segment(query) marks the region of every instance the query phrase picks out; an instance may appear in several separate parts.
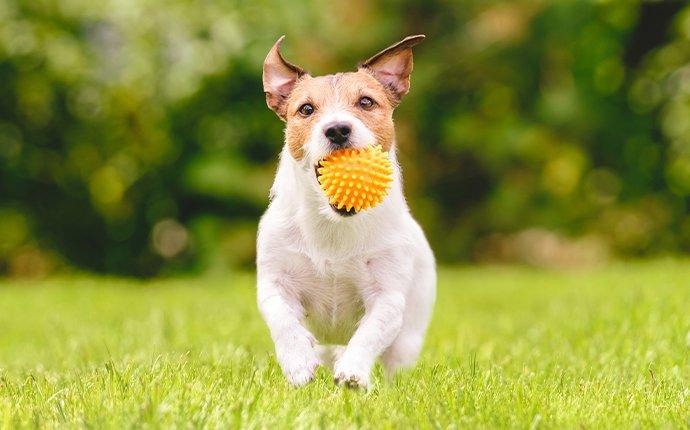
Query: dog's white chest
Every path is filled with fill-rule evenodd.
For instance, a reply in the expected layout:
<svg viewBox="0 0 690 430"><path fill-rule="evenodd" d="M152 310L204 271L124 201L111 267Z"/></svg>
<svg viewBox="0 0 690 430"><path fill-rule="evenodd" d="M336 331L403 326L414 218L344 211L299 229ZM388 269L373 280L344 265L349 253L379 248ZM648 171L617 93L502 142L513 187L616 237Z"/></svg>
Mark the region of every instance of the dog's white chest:
<svg viewBox="0 0 690 430"><path fill-rule="evenodd" d="M364 304L362 296L362 287L366 288L364 284L366 276L361 271L362 262L354 261L346 262L326 262L324 271L320 273L314 271L312 282L304 283L300 296L305 312L306 323L320 342L328 344L345 344L353 334L364 312Z"/></svg>

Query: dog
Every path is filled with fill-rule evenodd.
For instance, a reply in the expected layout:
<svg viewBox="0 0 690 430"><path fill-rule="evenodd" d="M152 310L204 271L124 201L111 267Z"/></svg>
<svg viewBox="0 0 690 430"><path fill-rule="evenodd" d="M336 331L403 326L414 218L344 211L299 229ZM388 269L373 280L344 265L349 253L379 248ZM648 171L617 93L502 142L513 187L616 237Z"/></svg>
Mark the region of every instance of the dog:
<svg viewBox="0 0 690 430"><path fill-rule="evenodd" d="M267 104L285 123L285 140L266 212L260 220L257 241L257 304L274 342L277 359L287 380L295 386L304 385L313 379L320 364L332 366L335 383L342 386L370 388L372 367L379 358L387 376L414 365L421 350L434 305L436 292L436 267L433 253L421 228L411 215L402 191L401 172L396 160L393 112L409 89L413 63L412 48L424 39L423 34L408 37L359 64L357 71L313 77L302 68L286 61L280 51L283 35L271 48L263 65L263 85ZM377 207L357 212L332 205L318 184L318 163L331 152L346 148L362 148L377 144L388 152L393 165L393 180L388 195Z"/></svg>

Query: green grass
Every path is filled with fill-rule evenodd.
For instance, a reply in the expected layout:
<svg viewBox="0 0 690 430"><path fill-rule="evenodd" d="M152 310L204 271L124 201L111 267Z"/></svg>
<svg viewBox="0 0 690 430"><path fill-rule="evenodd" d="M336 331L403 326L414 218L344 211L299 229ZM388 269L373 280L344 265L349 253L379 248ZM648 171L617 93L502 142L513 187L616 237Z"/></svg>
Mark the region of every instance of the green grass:
<svg viewBox="0 0 690 430"><path fill-rule="evenodd" d="M690 263L678 261L658 261L560 273L517 268L466 268L441 270L438 301L428 340L418 367L386 384L377 367L374 387L368 394L335 387L328 372L321 370L313 384L297 390L286 384L273 357L270 338L256 310L252 275L238 275L224 279L167 280L144 282L87 277L36 282L0 281L0 427L212 427L370 427L571 428L690 427Z"/></svg>

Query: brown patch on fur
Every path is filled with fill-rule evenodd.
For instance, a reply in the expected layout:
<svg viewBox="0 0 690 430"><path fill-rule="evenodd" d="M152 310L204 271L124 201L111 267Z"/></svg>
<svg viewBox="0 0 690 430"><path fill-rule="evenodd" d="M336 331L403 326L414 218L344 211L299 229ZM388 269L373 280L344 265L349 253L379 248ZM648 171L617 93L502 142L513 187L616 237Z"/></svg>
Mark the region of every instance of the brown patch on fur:
<svg viewBox="0 0 690 430"><path fill-rule="evenodd" d="M299 80L289 97L286 104L286 143L293 158L299 160L304 156L303 151L303 147L309 140L311 136L313 126L317 123L325 107L332 105L334 103L335 95L331 83L331 76L316 77L307 76ZM314 113L308 117L303 117L298 111L301 106L307 102L313 105L314 109Z"/></svg>
<svg viewBox="0 0 690 430"><path fill-rule="evenodd" d="M286 143L291 154L295 159L300 160L304 155L303 147L310 139L314 125L318 122L322 113L333 109L346 110L361 120L368 129L372 131L378 144L386 151L391 150L394 140L394 128L392 116L394 108L397 103L397 98L366 70L362 69L355 72L343 73L318 77L305 76L298 80L286 103L285 117L287 122L286 131ZM303 117L298 111L301 106L306 103L312 104L315 110L313 114L308 117ZM359 106L359 100L365 96L369 97L376 103L372 109L366 110Z"/></svg>

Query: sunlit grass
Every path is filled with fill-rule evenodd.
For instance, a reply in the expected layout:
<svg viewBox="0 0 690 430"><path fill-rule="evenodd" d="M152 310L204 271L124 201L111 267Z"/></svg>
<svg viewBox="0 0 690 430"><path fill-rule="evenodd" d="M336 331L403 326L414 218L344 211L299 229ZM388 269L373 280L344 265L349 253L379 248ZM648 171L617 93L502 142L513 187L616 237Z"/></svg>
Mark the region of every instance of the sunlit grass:
<svg viewBox="0 0 690 430"><path fill-rule="evenodd" d="M675 428L690 426L690 263L661 261L563 273L509 268L465 268L441 270L438 306L419 367L386 384L377 368L375 388L367 394L335 388L327 371L320 371L316 382L299 390L287 386L272 356L272 343L255 307L252 276L145 282L87 277L27 283L0 280L0 424L4 427L68 427L123 428L132 426L253 427L279 428L363 426L377 428L436 427L618 428L667 426Z"/></svg>

